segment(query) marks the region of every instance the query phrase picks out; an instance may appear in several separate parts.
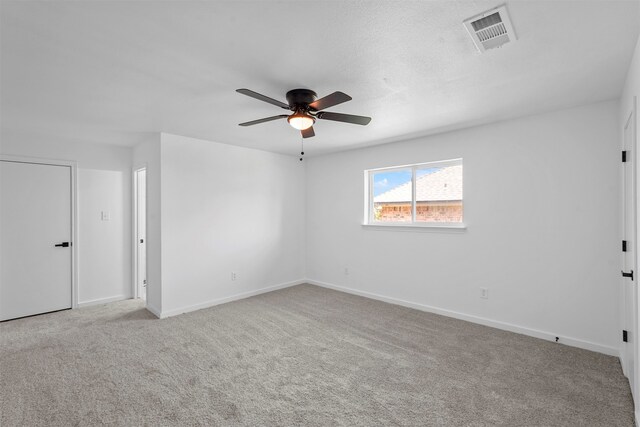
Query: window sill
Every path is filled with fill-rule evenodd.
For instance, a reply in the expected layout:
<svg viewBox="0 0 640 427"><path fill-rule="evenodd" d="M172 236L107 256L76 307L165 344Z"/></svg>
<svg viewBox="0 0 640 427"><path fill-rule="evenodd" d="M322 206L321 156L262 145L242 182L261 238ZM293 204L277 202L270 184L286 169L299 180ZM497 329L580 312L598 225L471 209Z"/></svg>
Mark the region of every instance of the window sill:
<svg viewBox="0 0 640 427"><path fill-rule="evenodd" d="M459 224L426 224L422 225L414 224L379 224L362 224L362 228L371 230L396 231L421 232L465 232L467 228L466 224L463 223Z"/></svg>

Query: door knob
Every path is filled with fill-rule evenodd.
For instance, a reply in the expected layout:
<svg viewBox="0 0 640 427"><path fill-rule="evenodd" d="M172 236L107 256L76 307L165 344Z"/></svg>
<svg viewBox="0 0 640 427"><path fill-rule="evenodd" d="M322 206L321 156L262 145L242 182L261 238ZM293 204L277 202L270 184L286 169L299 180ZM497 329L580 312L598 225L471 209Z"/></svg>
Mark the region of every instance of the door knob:
<svg viewBox="0 0 640 427"><path fill-rule="evenodd" d="M63 242L59 244L55 244L54 246L57 247L69 247L70 245L70 243L68 242Z"/></svg>

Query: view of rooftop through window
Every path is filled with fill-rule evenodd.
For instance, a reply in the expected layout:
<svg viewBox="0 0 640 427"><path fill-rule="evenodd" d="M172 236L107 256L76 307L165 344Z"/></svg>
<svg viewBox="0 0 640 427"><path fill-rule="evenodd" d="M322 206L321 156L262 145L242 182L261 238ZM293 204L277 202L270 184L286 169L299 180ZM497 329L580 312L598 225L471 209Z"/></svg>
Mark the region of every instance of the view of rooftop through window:
<svg viewBox="0 0 640 427"><path fill-rule="evenodd" d="M373 196L369 214L370 222L387 223L461 223L463 219L462 178L462 160L429 163L369 172L369 178L370 192ZM414 192L413 185L414 181L416 187Z"/></svg>
<svg viewBox="0 0 640 427"><path fill-rule="evenodd" d="M375 221L412 222L412 205L411 201L412 185L412 169L407 170L397 170L377 173L373 175L374 179L374 217ZM394 191L398 191L399 188L403 192L409 194L409 198L405 198L396 200L392 203L381 203L376 201L387 194Z"/></svg>

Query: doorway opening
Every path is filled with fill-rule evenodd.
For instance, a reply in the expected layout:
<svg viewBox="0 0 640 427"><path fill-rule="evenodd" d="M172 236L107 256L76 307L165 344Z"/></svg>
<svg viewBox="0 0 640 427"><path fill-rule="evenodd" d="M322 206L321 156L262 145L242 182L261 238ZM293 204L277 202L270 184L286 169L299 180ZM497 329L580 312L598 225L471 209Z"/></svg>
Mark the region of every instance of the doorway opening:
<svg viewBox="0 0 640 427"><path fill-rule="evenodd" d="M146 183L146 167L142 167L134 170L133 178L134 210L134 288L133 296L138 299L146 300L147 274L146 262L147 258L146 241L146 203L147 198Z"/></svg>

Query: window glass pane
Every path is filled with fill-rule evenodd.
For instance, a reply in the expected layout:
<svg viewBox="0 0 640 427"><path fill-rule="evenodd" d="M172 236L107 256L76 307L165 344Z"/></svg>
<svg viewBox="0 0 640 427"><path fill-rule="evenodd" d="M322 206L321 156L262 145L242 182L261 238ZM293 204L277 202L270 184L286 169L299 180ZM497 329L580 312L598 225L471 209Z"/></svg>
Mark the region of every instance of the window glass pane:
<svg viewBox="0 0 640 427"><path fill-rule="evenodd" d="M373 185L373 205L372 220L376 222L412 222L412 169L406 169L404 170L382 171L373 173L372 179Z"/></svg>
<svg viewBox="0 0 640 427"><path fill-rule="evenodd" d="M463 221L463 182L462 163L457 164L429 165L416 169L416 222L441 222L454 223Z"/></svg>

